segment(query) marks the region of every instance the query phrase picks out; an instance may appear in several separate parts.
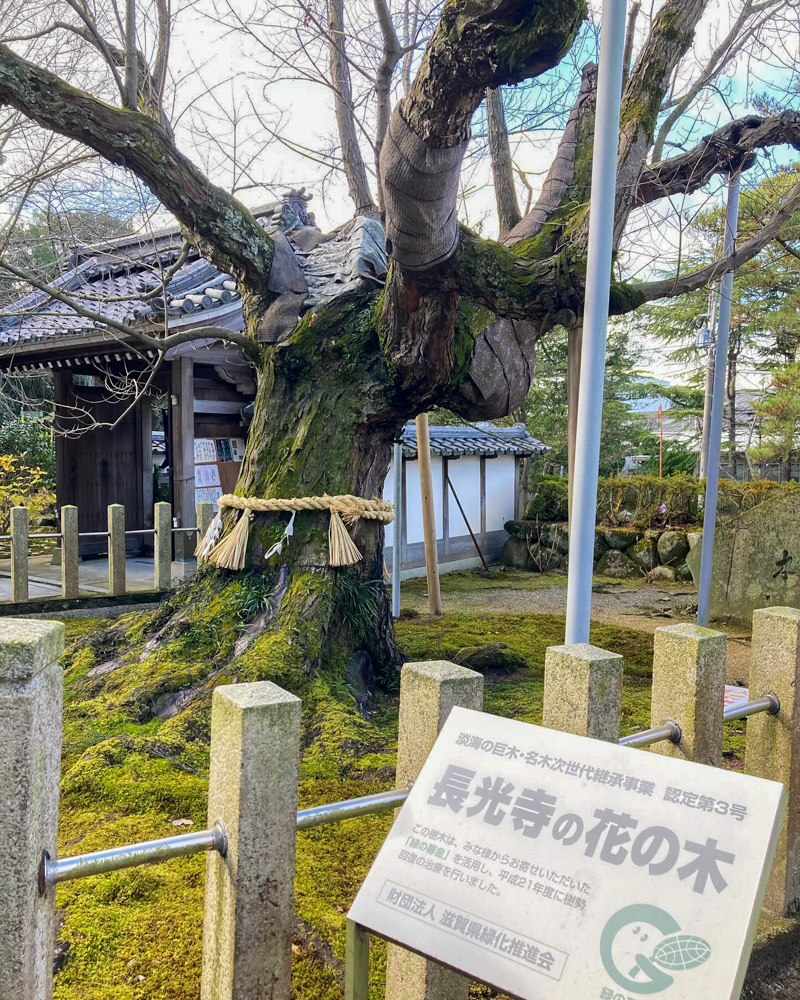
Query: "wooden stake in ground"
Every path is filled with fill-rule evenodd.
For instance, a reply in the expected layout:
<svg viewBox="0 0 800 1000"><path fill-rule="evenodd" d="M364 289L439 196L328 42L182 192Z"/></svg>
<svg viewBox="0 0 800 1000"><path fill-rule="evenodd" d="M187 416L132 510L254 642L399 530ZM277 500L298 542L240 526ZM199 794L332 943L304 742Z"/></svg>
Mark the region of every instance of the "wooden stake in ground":
<svg viewBox="0 0 800 1000"><path fill-rule="evenodd" d="M438 563L437 540L434 511L428 416L424 413L416 416L417 452L418 456L427 577L430 615L441 616L442 610Z"/></svg>

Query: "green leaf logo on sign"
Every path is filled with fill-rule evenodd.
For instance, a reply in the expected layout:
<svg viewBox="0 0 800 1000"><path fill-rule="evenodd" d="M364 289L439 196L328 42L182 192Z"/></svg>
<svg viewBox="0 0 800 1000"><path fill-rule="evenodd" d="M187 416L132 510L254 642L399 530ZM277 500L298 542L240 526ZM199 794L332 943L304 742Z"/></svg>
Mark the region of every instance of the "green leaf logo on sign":
<svg viewBox="0 0 800 1000"><path fill-rule="evenodd" d="M602 933L600 943L601 958L606 971L617 985L633 993L652 995L668 989L675 979L665 971L687 971L702 965L710 956L711 948L707 941L697 936L679 933L681 928L677 921L663 909L647 904L637 904L622 908L610 918ZM627 973L620 971L614 953L624 949L626 936L634 942L633 948L650 941L649 927L666 935L654 948L649 956L643 952L635 951L635 963Z"/></svg>

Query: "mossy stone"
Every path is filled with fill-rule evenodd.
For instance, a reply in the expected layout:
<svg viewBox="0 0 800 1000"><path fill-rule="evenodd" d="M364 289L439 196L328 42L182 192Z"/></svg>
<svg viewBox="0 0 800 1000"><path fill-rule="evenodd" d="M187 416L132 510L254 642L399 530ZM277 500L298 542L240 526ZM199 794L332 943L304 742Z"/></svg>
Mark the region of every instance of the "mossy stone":
<svg viewBox="0 0 800 1000"><path fill-rule="evenodd" d="M600 559L597 566L597 573L600 575L625 579L634 578L641 575L637 565L624 553L615 548L610 548Z"/></svg>
<svg viewBox="0 0 800 1000"><path fill-rule="evenodd" d="M606 543L610 549L623 551L635 543L642 538L642 532L636 529L620 527L616 527L606 529L604 535Z"/></svg>
<svg viewBox="0 0 800 1000"><path fill-rule="evenodd" d="M658 563L658 556L655 542L649 538L643 538L627 549L625 554L630 558L646 573L650 572Z"/></svg>
<svg viewBox="0 0 800 1000"><path fill-rule="evenodd" d="M662 564L668 566L675 566L684 561L689 551L689 542L685 532L673 530L668 530L663 532L658 541L658 553Z"/></svg>
<svg viewBox="0 0 800 1000"><path fill-rule="evenodd" d="M465 648L456 653L455 662L465 667L481 672L488 670L498 670L510 672L525 668L527 664L524 656L500 641L483 645Z"/></svg>
<svg viewBox="0 0 800 1000"><path fill-rule="evenodd" d="M527 545L523 539L512 537L505 542L501 555L501 562L506 566L517 569L529 570L531 561Z"/></svg>
<svg viewBox="0 0 800 1000"><path fill-rule="evenodd" d="M529 538L536 542L539 535L539 524L537 521L521 519L516 519L505 522L504 529L511 537L525 541Z"/></svg>
<svg viewBox="0 0 800 1000"><path fill-rule="evenodd" d="M675 582L677 578L676 568L669 566L659 565L654 568L650 574L650 578L655 581L670 582Z"/></svg>

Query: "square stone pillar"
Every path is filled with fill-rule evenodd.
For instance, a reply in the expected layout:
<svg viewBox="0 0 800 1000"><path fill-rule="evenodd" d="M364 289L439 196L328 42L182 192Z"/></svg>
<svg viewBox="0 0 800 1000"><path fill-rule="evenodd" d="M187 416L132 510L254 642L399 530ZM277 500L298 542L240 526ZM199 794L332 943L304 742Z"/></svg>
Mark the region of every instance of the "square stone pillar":
<svg viewBox="0 0 800 1000"><path fill-rule="evenodd" d="M79 594L79 539L78 508L73 505L63 505L60 512L62 586L62 597L67 598L77 598Z"/></svg>
<svg viewBox="0 0 800 1000"><path fill-rule="evenodd" d="M754 611L752 626L752 656L749 684L750 700L769 694L775 694L781 703L778 715L760 713L749 718L747 724L745 769L748 774L784 783L787 793L787 805L764 906L773 913L797 916L800 911L800 610L783 606Z"/></svg>
<svg viewBox="0 0 800 1000"><path fill-rule="evenodd" d="M27 508L22 506L11 507L10 518L11 550L11 585L13 602L26 602L29 598L29 514Z"/></svg>
<svg viewBox="0 0 800 1000"><path fill-rule="evenodd" d="M551 646L546 649L543 725L551 729L616 743L619 738L623 675L623 657L587 643Z"/></svg>
<svg viewBox="0 0 800 1000"><path fill-rule="evenodd" d="M723 633L691 624L679 624L657 629L655 633L651 719L652 727L658 727L669 719L680 725L682 737L678 745L666 741L653 745L651 751L717 767L722 764L722 736L727 636Z"/></svg>
<svg viewBox="0 0 800 1000"><path fill-rule="evenodd" d="M211 754L208 816L210 826L220 821L226 829L228 844L225 858L214 851L207 859L201 1000L288 1000L290 993L300 735L300 700L269 681L217 687L212 697Z"/></svg>
<svg viewBox="0 0 800 1000"><path fill-rule="evenodd" d="M55 929L55 887L40 893L39 874L44 852L54 859L56 855L61 747L62 697L62 671L57 662L64 645L64 625L53 622L6 619L0 621L0 828L3 837L0 858L0 996L5 1000L50 1000L53 991L52 970Z"/></svg>
<svg viewBox="0 0 800 1000"><path fill-rule="evenodd" d="M483 678L481 674L446 661L406 663L402 668L397 773L397 787L404 787L417 778L452 708L456 706L480 710L483 702ZM397 946L389 945L387 970L386 1000L468 1000L469 979L436 963Z"/></svg>
<svg viewBox="0 0 800 1000"><path fill-rule="evenodd" d="M125 593L126 585L125 509L123 505L112 504L107 507L108 529L108 562L109 596L119 596Z"/></svg>
<svg viewBox="0 0 800 1000"><path fill-rule="evenodd" d="M168 590L171 585L172 543L172 504L165 502L159 502L154 505L154 522L155 534L154 557L154 589L159 590Z"/></svg>

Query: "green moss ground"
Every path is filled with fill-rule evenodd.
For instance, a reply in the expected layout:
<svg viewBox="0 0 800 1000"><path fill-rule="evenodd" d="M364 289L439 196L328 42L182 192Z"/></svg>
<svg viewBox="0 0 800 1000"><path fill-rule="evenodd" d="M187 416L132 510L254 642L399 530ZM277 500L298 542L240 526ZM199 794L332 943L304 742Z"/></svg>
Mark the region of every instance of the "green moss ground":
<svg viewBox="0 0 800 1000"><path fill-rule="evenodd" d="M270 678L303 699L303 748L300 806L345 799L393 785L398 707L396 691L379 696L371 723L361 719L345 686L335 677L307 677L302 670L302 650L317 639L300 633L291 646L276 647L271 633L259 638L242 657L232 659L232 648L252 605L252 589L245 579L218 591L212 587L158 643L142 650L142 639L167 622L174 609L168 601L159 610L127 616L115 623L107 619L66 619L69 647L65 656L65 713L60 850L65 855L176 833L175 820L190 820L196 830L206 826L209 696L214 684ZM59 937L70 946L55 986L55 1000L194 1000L199 994L204 858L192 857L149 868L100 876L61 886L57 898L63 921ZM346 912L391 823L389 815L365 818L301 833L298 840L294 1000L340 1000ZM524 656L527 665L511 675L486 675L485 709L491 713L535 723L541 722L544 652L548 645L563 641L563 615L447 614L440 621L418 616L400 619L397 638L409 659L451 658L462 648L501 640ZM590 636L593 643L625 655L623 734L649 726L652 634L598 624ZM373 948L371 1000L382 998L386 948L379 941ZM743 746L744 725L726 726L726 761L737 767ZM169 719L158 715L175 691L190 691L189 705ZM485 585L478 575L459 574L446 585L471 589ZM328 944L328 962L320 960L319 938ZM113 667L100 676L89 674L99 664ZM129 642L139 643L136 656L124 653ZM474 997L492 995L476 986Z"/></svg>

